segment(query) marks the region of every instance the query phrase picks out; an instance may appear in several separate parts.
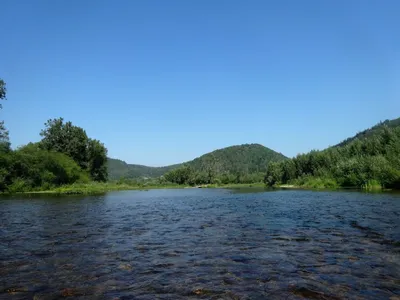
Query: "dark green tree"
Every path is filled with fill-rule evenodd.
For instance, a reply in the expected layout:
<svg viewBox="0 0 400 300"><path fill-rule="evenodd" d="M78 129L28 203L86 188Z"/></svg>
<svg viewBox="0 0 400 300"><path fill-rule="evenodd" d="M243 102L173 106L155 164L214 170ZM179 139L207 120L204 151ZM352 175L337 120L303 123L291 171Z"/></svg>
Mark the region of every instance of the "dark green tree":
<svg viewBox="0 0 400 300"><path fill-rule="evenodd" d="M178 184L182 185L183 184L189 184L193 183L193 171L191 167L187 166L183 166L176 169L170 171L164 175L164 178L169 182Z"/></svg>
<svg viewBox="0 0 400 300"><path fill-rule="evenodd" d="M89 165L89 171L92 179L96 181L107 181L108 177L107 162L107 150L104 145L104 144L97 140L93 139L89 139L88 147Z"/></svg>
<svg viewBox="0 0 400 300"><path fill-rule="evenodd" d="M10 151L9 133L4 124L4 121L0 121L0 152L6 152ZM0 100L5 100L6 98L6 86L5 82L1 79L0 80ZM0 110L2 107L1 102L0 104Z"/></svg>
<svg viewBox="0 0 400 300"><path fill-rule="evenodd" d="M69 156L75 160L81 168L85 170L88 169L88 147L89 139L86 134L86 133L82 128L75 126L70 122L64 123L63 117L56 119L50 119L45 124L45 129L42 130L40 134L42 136L41 145L44 149L63 153Z"/></svg>
<svg viewBox="0 0 400 300"><path fill-rule="evenodd" d="M75 126L70 122L64 123L63 117L57 119L50 119L45 124L45 129L41 131L42 140L41 140L40 144L43 149L63 153L70 157L84 170L88 171L94 181L107 181L107 150L101 142L89 139L86 133L82 128Z"/></svg>
<svg viewBox="0 0 400 300"><path fill-rule="evenodd" d="M0 99L2 100L6 98L6 85L4 81L5 80L0 79Z"/></svg>
<svg viewBox="0 0 400 300"><path fill-rule="evenodd" d="M283 169L283 163L276 162L272 162L268 164L267 171L264 180L265 183L270 186L274 186L274 185L282 183Z"/></svg>
<svg viewBox="0 0 400 300"><path fill-rule="evenodd" d="M0 152L9 152L10 150L10 145L11 145L9 141L9 133L4 124L4 121L1 121L0 124Z"/></svg>
<svg viewBox="0 0 400 300"><path fill-rule="evenodd" d="M0 150L0 192L2 192L6 191L8 186L11 184L12 180L11 174L12 160L12 153L2 152Z"/></svg>

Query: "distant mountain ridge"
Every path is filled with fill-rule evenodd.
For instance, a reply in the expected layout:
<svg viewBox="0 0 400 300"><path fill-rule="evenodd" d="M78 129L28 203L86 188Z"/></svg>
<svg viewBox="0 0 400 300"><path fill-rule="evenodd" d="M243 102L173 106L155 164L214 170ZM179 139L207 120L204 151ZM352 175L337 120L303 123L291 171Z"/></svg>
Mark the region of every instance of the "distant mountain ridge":
<svg viewBox="0 0 400 300"><path fill-rule="evenodd" d="M108 158L108 167L109 179L113 180L121 178L152 178L159 177L171 170L180 166L180 164L173 165L161 167L152 167L143 165L133 164L129 164L123 161L118 159Z"/></svg>
<svg viewBox="0 0 400 300"><path fill-rule="evenodd" d="M241 172L250 173L265 172L269 162L274 161L279 161L287 159L283 154L274 151L260 144L245 144L241 145L237 145L215 150L185 163L161 167L152 167L134 164L129 164L121 160L108 158L109 179L130 178L141 178L145 177L150 178L160 177L166 173L185 164L200 172L207 172L211 171L217 174L228 173L236 173Z"/></svg>

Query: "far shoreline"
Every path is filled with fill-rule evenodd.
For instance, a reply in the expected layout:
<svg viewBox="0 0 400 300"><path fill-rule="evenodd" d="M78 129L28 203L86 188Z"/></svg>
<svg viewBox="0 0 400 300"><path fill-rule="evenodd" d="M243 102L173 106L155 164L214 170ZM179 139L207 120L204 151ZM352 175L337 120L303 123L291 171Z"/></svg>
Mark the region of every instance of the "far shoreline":
<svg viewBox="0 0 400 300"><path fill-rule="evenodd" d="M68 186L64 186L48 190L30 191L14 193L1 193L0 195L55 195L59 196L78 195L96 195L105 194L110 192L135 190L138 191L144 191L162 189L194 189L198 188L209 189L254 189L277 190L298 190L321 191L352 191L377 193L384 192L396 192L396 190L385 189L377 190L366 190L361 188L351 187L329 188L313 188L309 187L284 184L286 185L279 185L272 187L267 187L264 183L242 184L225 184L221 185L213 184L208 184L195 186L183 185L155 185L143 186L109 183L89 183L87 184L79 184Z"/></svg>

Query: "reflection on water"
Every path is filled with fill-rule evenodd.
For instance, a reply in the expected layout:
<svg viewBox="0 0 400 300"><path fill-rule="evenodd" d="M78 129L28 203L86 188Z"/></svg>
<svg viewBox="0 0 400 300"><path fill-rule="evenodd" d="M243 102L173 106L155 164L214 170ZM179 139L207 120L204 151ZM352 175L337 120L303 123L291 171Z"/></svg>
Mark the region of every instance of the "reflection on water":
<svg viewBox="0 0 400 300"><path fill-rule="evenodd" d="M368 194L349 192L265 191L257 193L238 193L227 190L187 189L119 192L95 197L53 197L0 199L0 299L56 299L63 297L86 299L301 299L398 299L400 295L400 196L393 194Z"/></svg>

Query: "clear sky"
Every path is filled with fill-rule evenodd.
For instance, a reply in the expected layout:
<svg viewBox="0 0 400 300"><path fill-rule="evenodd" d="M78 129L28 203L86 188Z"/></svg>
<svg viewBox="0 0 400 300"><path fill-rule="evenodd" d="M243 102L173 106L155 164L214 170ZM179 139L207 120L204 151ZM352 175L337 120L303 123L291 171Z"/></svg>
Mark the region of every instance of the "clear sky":
<svg viewBox="0 0 400 300"><path fill-rule="evenodd" d="M226 146L245 143L260 143L288 156L332 145L382 120L400 117L400 1L380 0L291 1L183 0L136 1L64 0L59 1L3 0L0 4L0 77L7 82L8 99L3 105L0 118L6 121L13 147L40 140L39 132L48 118L62 117L85 129L90 137L100 139L109 150L109 156L130 162L158 166L190 160L209 151Z"/></svg>

